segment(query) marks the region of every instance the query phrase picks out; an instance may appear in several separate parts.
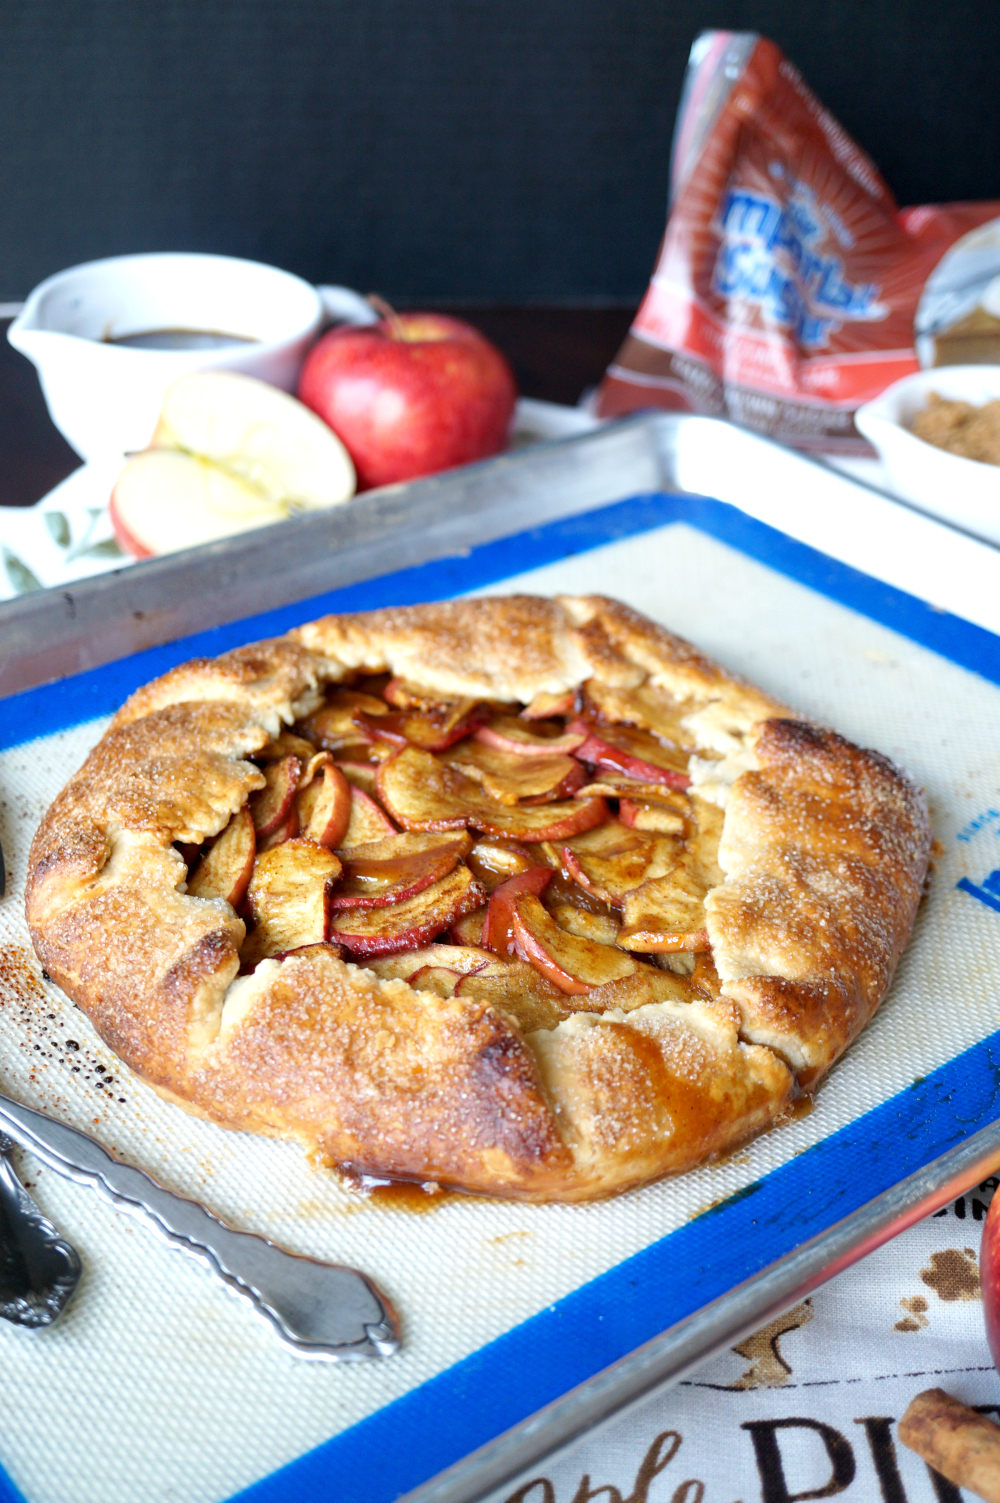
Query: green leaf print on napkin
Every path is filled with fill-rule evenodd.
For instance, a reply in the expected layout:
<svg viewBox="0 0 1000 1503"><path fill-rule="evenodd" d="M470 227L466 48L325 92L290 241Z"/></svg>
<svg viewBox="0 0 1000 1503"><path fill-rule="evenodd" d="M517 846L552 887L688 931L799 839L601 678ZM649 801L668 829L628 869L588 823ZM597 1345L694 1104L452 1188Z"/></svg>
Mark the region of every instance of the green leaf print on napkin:
<svg viewBox="0 0 1000 1503"><path fill-rule="evenodd" d="M54 543L61 548L68 548L71 538L71 532L68 520L63 512L53 511L44 513L45 524Z"/></svg>
<svg viewBox="0 0 1000 1503"><path fill-rule="evenodd" d="M126 557L122 549L114 538L109 538L75 552L71 555L74 559L87 557L102 558L119 558Z"/></svg>
<svg viewBox="0 0 1000 1503"><path fill-rule="evenodd" d="M15 554L4 545L0 553L9 582L16 594L29 593L43 588L39 580L27 565Z"/></svg>

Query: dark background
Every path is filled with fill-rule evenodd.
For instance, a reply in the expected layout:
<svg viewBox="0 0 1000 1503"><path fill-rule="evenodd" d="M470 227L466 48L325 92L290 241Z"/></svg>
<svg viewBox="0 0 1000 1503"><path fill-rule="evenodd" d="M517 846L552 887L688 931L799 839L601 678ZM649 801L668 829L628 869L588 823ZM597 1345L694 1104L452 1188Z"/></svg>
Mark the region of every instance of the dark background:
<svg viewBox="0 0 1000 1503"><path fill-rule="evenodd" d="M762 0L711 4L696 0L59 0L0 0L0 300L22 298L41 277L82 259L149 249L198 249L262 258L315 280L342 281L408 303L635 305L643 290L663 226L670 140L686 55L697 30L710 25L759 30L779 41L830 109L871 154L903 203L1000 195L1000 4L995 0Z"/></svg>

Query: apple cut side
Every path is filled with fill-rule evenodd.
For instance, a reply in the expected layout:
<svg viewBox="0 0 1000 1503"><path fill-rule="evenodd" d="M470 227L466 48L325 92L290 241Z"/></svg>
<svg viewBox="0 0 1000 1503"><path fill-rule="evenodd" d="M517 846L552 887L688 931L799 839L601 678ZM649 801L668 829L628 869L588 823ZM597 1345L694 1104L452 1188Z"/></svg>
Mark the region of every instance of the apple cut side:
<svg viewBox="0 0 1000 1503"><path fill-rule="evenodd" d="M581 761L645 782L659 783L681 790L689 788L688 754L677 748L664 746L649 733L624 726L594 726L582 719L572 722L570 729L574 732L587 733L587 737L574 753Z"/></svg>
<svg viewBox="0 0 1000 1503"><path fill-rule="evenodd" d="M619 805L619 818L626 827L648 833L671 835L682 834L687 824L683 816L662 805L642 803L622 798Z"/></svg>
<svg viewBox="0 0 1000 1503"><path fill-rule="evenodd" d="M564 843L547 842L542 850L546 859L560 865L578 886L615 908L620 908L627 895L652 878L662 876L671 870L677 861L677 845L671 838L628 828L621 820L612 820Z"/></svg>
<svg viewBox="0 0 1000 1503"><path fill-rule="evenodd" d="M129 459L114 485L110 502L110 516L117 541L123 549L138 559L175 552L285 520L288 513L245 480L197 456L176 451L150 449Z"/></svg>
<svg viewBox="0 0 1000 1503"><path fill-rule="evenodd" d="M551 1029L572 1015L573 1008L568 1004L566 994L545 977L532 965L520 959L503 959L491 956L488 963L463 976L456 985L455 995L483 1002L506 1016L525 1034L544 1029Z"/></svg>
<svg viewBox="0 0 1000 1503"><path fill-rule="evenodd" d="M459 866L444 879L433 884L406 901L385 907L373 908L351 908L334 912L328 936L341 944L356 957L384 955L397 950L421 947L447 930L456 920L480 906L485 895L467 867Z"/></svg>
<svg viewBox="0 0 1000 1503"><path fill-rule="evenodd" d="M203 370L180 377L167 390L150 447L200 456L250 484L268 501L281 508L284 516L296 511L326 508L349 500L357 490L354 466L343 444L325 423L295 398L256 378L231 372Z"/></svg>
<svg viewBox="0 0 1000 1503"><path fill-rule="evenodd" d="M448 938L455 946L468 947L481 947L486 917L488 910L484 905L461 917L450 928Z"/></svg>
<svg viewBox="0 0 1000 1503"><path fill-rule="evenodd" d="M623 904L623 923L618 942L623 948L643 953L702 952L710 949L704 906L705 889L678 863L675 869L665 876L649 880L627 895Z"/></svg>
<svg viewBox="0 0 1000 1503"><path fill-rule="evenodd" d="M341 863L332 852L310 840L290 839L257 857L247 893L246 906L254 925L239 953L243 970L251 970L260 960L326 940L333 886L341 870Z"/></svg>
<svg viewBox="0 0 1000 1503"><path fill-rule="evenodd" d="M508 753L526 758L567 756L581 746L587 739L587 733L581 730L562 732L558 726L551 727L552 733L547 736L541 728L532 729L521 717L499 715L491 718L488 724L476 729L475 738L482 743Z"/></svg>
<svg viewBox="0 0 1000 1503"><path fill-rule="evenodd" d="M554 873L550 868L537 864L517 874L495 889L490 898L480 941L482 947L503 958L514 958L518 952L513 923L513 903L522 895L540 896L550 882Z"/></svg>
<svg viewBox="0 0 1000 1503"><path fill-rule="evenodd" d="M355 848L399 833L375 799L352 784L350 793L351 803L348 826L340 844L340 849L347 855Z"/></svg>
<svg viewBox="0 0 1000 1503"><path fill-rule="evenodd" d="M242 903L253 871L256 849L256 834L249 810L245 806L236 813L205 854L189 879L187 886L188 895L207 900L224 899L235 909Z"/></svg>
<svg viewBox="0 0 1000 1503"><path fill-rule="evenodd" d="M332 849L340 845L348 830L352 806L351 786L340 769L325 755L327 760L316 768L313 777L295 794L295 809L299 827L302 835Z"/></svg>
<svg viewBox="0 0 1000 1503"><path fill-rule="evenodd" d="M497 802L512 807L522 800L540 802L573 795L584 781L583 769L574 758L567 756L523 756L474 739L466 739L449 751L443 760L478 783Z"/></svg>
<svg viewBox="0 0 1000 1503"><path fill-rule="evenodd" d="M258 840L265 839L290 823L295 815L294 805L302 773L302 762L297 756L287 755L278 761L268 764L264 772L265 786L251 795L248 806Z"/></svg>

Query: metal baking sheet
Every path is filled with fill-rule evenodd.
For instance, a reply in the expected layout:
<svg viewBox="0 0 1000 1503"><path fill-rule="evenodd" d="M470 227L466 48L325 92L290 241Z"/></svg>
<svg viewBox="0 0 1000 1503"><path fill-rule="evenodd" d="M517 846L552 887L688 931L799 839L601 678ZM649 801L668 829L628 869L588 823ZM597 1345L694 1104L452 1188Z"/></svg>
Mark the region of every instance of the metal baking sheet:
<svg viewBox="0 0 1000 1503"><path fill-rule="evenodd" d="M386 1402L346 1425L331 1419L326 1441L239 1495L260 1502L398 1498L451 1503L485 1496L556 1446L693 1366L913 1219L982 1177L1000 1154L995 1066L1000 1039L957 1033L943 1040L934 1067L901 1085L898 1073L865 1079L900 1014L889 1006L822 1092L816 1114L753 1144L751 1159L715 1170L716 1197L689 1178L638 1194L648 1219L633 1246L592 1262L584 1279L553 1277L561 1292L534 1310L521 1305L494 1321L495 1335L401 1392L387 1375ZM7 746L107 712L137 683L194 651L212 651L329 609L431 598L467 589L497 589L528 568L542 571L527 582L620 592L683 630L710 586L728 594L716 621L702 613L700 640L738 667L801 700L772 674L811 669L809 652L779 662L783 622L772 614L780 597L789 613L788 636L813 632L842 702L854 660L886 676L887 702L907 683L924 695L951 693L949 712L994 749L999 726L1000 643L988 628L996 602L996 553L918 517L867 491L800 460L757 440L741 448L738 439L729 446L739 464L747 511L646 485L642 494L572 512L511 535L484 502L479 547L360 584L111 662L50 689L32 689L0 704L0 733ZM942 901L967 903L980 947L996 943L1000 916L969 892L953 895L957 860L982 894L995 831L988 818L962 843L954 828ZM705 471L733 430L670 427L676 475L695 490L696 442L706 445ZM624 1211L623 1204L573 1217L580 1237L601 1240ZM932 605L899 587L907 566L918 582L928 544L936 564ZM759 618L745 631L733 600L752 588ZM794 531L814 542L827 530L848 559L800 543ZM188 1497L219 1499L185 1476L168 1480ZM469 1292L456 1282L453 1320L470 1319ZM970 1026L988 1018L997 998L979 998ZM828 1186L821 1204L801 1193L806 1180ZM700 588L697 567L713 563L712 585ZM410 1300L411 1331L421 1320L420 1294ZM238 1440L231 1427L212 1439L217 1448ZM283 1369L272 1380L290 1390L295 1376ZM391 1233L404 1247L410 1234L403 1221ZM935 777L947 781L948 757L940 757ZM966 600L966 619L943 608ZM815 702L824 703L823 674L817 673ZM337 1413L351 1409L342 1383ZM546 1226L544 1210L532 1219L537 1232ZM447 1256L435 1276L449 1279ZM627 464L618 481L631 490ZM457 1247L462 1227L447 1228ZM890 586L874 575L896 573Z"/></svg>

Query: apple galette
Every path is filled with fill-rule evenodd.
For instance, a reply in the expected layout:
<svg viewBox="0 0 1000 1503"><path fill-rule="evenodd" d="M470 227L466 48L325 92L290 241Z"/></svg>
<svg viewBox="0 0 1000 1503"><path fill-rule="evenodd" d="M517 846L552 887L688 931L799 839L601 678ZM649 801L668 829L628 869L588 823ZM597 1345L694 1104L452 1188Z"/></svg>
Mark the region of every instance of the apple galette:
<svg viewBox="0 0 1000 1503"><path fill-rule="evenodd" d="M44 818L31 850L27 912L40 961L130 1067L167 1096L228 1127L296 1138L318 1159L368 1173L534 1200L585 1200L687 1169L766 1128L820 1079L878 1008L910 932L927 869L930 835L924 796L889 761L791 713L631 608L601 597L478 599L322 619L278 639L181 666L135 693Z"/></svg>

